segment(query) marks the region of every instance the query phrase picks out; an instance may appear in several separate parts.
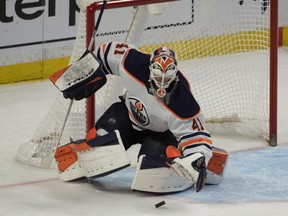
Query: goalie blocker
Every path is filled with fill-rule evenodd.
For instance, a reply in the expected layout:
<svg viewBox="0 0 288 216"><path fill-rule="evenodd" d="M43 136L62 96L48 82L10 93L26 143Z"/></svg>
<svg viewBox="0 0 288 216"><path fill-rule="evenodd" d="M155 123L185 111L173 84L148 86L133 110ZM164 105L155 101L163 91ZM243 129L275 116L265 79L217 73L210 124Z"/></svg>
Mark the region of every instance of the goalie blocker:
<svg viewBox="0 0 288 216"><path fill-rule="evenodd" d="M102 67L94 53L88 50L87 50L78 61L61 70L56 72L48 77L54 85L63 93L64 98L69 99L81 100L90 96L93 94L103 86L104 86L107 81L106 76L102 69Z"/></svg>

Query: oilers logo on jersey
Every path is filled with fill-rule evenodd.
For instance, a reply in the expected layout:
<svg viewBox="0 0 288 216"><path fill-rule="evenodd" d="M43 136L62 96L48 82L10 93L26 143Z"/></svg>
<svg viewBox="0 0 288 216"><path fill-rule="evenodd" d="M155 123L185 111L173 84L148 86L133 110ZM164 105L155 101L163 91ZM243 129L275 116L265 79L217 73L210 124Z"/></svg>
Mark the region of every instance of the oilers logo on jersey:
<svg viewBox="0 0 288 216"><path fill-rule="evenodd" d="M129 99L130 109L133 116L137 121L139 123L144 126L146 126L150 123L150 119L149 118L148 113L143 103L138 99L133 97L129 97Z"/></svg>

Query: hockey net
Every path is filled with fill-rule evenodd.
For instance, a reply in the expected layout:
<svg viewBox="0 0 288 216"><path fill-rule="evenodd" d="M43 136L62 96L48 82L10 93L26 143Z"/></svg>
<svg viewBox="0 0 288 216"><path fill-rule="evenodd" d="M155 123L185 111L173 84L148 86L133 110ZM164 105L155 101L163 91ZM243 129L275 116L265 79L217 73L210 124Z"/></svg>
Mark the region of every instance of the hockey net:
<svg viewBox="0 0 288 216"><path fill-rule="evenodd" d="M95 45L96 49L103 42L115 41L132 43L138 46L140 50L150 53L159 46L168 46L176 52L179 60L179 68L191 82L192 90L206 117L207 126L212 133L238 133L246 135L254 135L269 140L270 84L270 5L268 1L192 0L173 1L149 0L129 0L127 1L108 1L96 38ZM70 101L66 100L59 94L47 115L40 124L31 140L25 143L18 149L17 158L24 163L40 167L47 167L53 160L52 150L56 145ZM60 143L65 144L70 141L70 136L73 140L82 139L86 136L87 129L93 126L95 119L94 105L96 104L96 120L121 94L121 82L115 77L110 76L107 83L96 95L96 101L92 98L74 102ZM80 0L79 5L80 11L77 36L70 62L74 62L82 55L90 41L91 33L101 5L98 1L86 0Z"/></svg>

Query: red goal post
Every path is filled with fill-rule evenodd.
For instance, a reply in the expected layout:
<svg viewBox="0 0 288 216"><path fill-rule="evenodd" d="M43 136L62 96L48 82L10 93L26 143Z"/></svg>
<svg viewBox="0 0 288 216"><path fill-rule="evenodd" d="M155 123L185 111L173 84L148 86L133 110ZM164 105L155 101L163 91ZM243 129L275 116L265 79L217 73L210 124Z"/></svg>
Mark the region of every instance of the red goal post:
<svg viewBox="0 0 288 216"><path fill-rule="evenodd" d="M278 28L278 0L273 0L271 1L270 2L271 6L270 11L270 93L269 126L269 145L272 146L277 146L277 120L278 90L277 92L278 85L277 81L278 77L278 40L279 38L278 33L279 35Z"/></svg>

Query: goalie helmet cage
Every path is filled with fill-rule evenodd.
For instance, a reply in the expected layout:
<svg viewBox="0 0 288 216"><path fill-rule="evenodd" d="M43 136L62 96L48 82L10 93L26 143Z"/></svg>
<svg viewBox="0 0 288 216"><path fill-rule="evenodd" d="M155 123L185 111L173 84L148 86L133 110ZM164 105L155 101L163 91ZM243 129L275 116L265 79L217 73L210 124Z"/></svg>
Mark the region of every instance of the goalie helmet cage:
<svg viewBox="0 0 288 216"><path fill-rule="evenodd" d="M271 146L277 146L277 61L278 39L278 0L264 1L194 0L126 0L124 1L108 1L96 37L95 48L104 42L116 41L132 43L138 46L140 50L149 53L160 46L166 46L174 50L178 57L180 69L191 83L193 93L200 104L205 115L208 129L213 133L232 133L257 136L267 140ZM16 157L21 161L27 164L40 167L53 159L52 149L56 145L69 103L59 92L51 108L37 129L32 139L19 147ZM94 95L86 100L74 102L59 145L70 142L70 136L74 140L83 139L86 135L88 129L95 125L95 112L98 118L121 93L122 87L120 78L113 76L109 76L107 84L97 92L95 101ZM95 17L102 5L102 1L82 0L79 3L80 12L76 39L70 61L71 64L78 59L88 47L95 23Z"/></svg>

